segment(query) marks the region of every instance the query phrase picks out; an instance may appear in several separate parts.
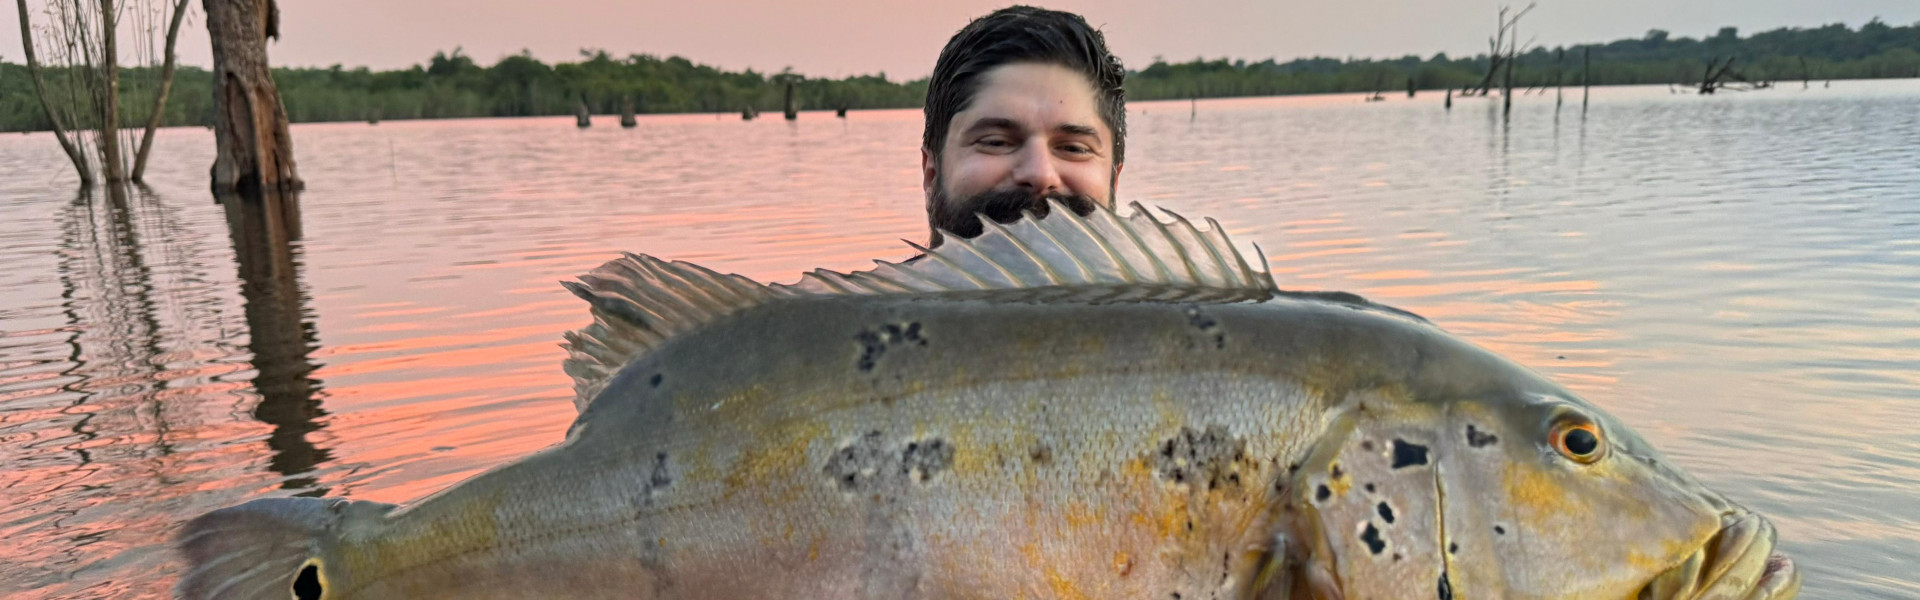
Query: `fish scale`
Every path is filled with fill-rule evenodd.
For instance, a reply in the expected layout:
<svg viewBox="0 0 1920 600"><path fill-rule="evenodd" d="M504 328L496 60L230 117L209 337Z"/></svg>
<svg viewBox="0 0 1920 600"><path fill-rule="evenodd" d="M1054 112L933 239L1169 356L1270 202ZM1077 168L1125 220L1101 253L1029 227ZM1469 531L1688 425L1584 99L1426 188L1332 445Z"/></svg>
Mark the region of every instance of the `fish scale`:
<svg viewBox="0 0 1920 600"><path fill-rule="evenodd" d="M580 411L564 442L401 507L336 499L264 499L206 514L187 524L178 546L192 567L177 589L185 598L1166 598L1635 597L1792 597L1799 579L1790 561L1773 554L1772 526L1674 469L1625 426L1537 374L1451 336L1419 317L1347 294L1286 292L1248 263L1214 223L1204 232L1182 217L1163 224L1144 208L1077 215L1057 205L1047 218L990 227L978 240L957 239L917 260L850 274L815 271L794 285L770 286L688 264L628 255L568 286L591 305L595 323L566 337ZM1600 445L1560 442L1571 428L1599 436Z"/></svg>

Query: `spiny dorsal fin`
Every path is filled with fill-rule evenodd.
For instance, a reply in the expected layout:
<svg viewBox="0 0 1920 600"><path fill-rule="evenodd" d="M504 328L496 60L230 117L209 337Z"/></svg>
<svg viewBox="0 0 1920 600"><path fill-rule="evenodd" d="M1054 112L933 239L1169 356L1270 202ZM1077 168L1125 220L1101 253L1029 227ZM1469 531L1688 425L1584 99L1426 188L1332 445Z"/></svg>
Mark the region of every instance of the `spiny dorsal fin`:
<svg viewBox="0 0 1920 600"><path fill-rule="evenodd" d="M1111 208L1099 207L1083 218L1056 201L1050 201L1049 217L1037 218L1030 213L1009 226L981 217L985 232L972 240L947 234L948 242L935 250L906 242L924 255L906 264L877 261L874 269L847 274L818 270L807 274L796 284L772 286L776 289L810 293L845 294L871 294L1097 286L1103 288L1131 286L1246 299L1263 298L1275 289L1264 263L1257 269L1248 264L1217 222L1206 218L1209 229L1203 231L1181 216L1163 209L1174 221L1162 224L1141 203L1130 204L1131 214L1123 217Z"/></svg>
<svg viewBox="0 0 1920 600"><path fill-rule="evenodd" d="M676 335L789 292L775 290L743 276L720 274L691 263L662 261L650 256L627 254L582 276L580 282L561 282L569 290L590 303L594 322L586 328L564 334L568 355L563 367L576 384L576 408L583 410L621 368Z"/></svg>
<svg viewBox="0 0 1920 600"><path fill-rule="evenodd" d="M723 275L696 265L628 254L564 285L592 305L593 325L567 334L565 370L575 381L577 408L584 409L621 368L675 336L731 314L781 298L798 295L871 295L1025 289L1033 292L1032 299L1219 302L1265 300L1277 292L1264 260L1257 269L1246 261L1218 223L1208 218L1206 231L1168 210L1172 223L1162 223L1137 202L1126 217L1104 206L1083 217L1057 202L1050 202L1049 216L1037 219L1031 212L1009 226L981 217L986 232L972 240L946 234L947 243L933 250L908 242L924 256L904 263L878 261L875 269L850 273L815 270L794 284L768 286L738 275Z"/></svg>

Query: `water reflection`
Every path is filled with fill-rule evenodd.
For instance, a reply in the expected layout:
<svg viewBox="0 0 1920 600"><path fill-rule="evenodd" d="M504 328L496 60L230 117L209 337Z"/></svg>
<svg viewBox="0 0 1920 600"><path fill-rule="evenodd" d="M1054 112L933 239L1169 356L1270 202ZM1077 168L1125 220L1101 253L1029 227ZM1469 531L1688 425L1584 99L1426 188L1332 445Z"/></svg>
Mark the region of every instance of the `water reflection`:
<svg viewBox="0 0 1920 600"><path fill-rule="evenodd" d="M310 357L318 342L307 306L307 298L301 284L301 265L298 242L301 236L300 208L297 192L256 198L222 195L216 199L224 209L237 263L255 377L252 383L262 398L253 411L253 417L274 427L266 442L273 453L268 468L286 477L281 487L302 490L301 495L323 496L328 488L316 486L312 477L297 477L330 458L329 452L310 441L307 436L325 426L317 421L327 413L320 406L321 382L311 377L317 366Z"/></svg>
<svg viewBox="0 0 1920 600"><path fill-rule="evenodd" d="M157 399L166 390L168 379L157 375L165 368L155 362L164 344L155 291L140 221L161 222L158 213L165 211L147 195L140 195L136 204L134 190L117 184L96 188L82 188L68 206L63 233L63 249L60 267L64 313L68 327L68 368L60 373L73 379L63 388L73 396L67 414L77 415L69 427L75 441L67 445L78 467L95 462L88 443L101 435L100 412L88 409L104 404L93 401L105 382L116 382L113 388L143 406L152 418L143 435L161 455L170 453L164 407ZM126 435L112 425L105 426L109 435Z"/></svg>

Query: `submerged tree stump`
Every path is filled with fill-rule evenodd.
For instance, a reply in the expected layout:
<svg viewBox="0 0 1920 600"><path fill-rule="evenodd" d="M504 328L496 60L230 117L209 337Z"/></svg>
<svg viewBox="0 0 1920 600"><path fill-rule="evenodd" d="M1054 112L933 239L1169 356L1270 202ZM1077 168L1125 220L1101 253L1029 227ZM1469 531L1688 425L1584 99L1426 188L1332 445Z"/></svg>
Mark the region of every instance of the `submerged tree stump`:
<svg viewBox="0 0 1920 600"><path fill-rule="evenodd" d="M286 112L270 72L265 40L278 37L278 10L274 0L203 0L214 58L212 94L215 110L216 159L211 169L212 187L217 192L231 191L253 196L267 190L293 191L302 187L294 162Z"/></svg>
<svg viewBox="0 0 1920 600"><path fill-rule="evenodd" d="M620 125L624 128L635 128L637 125L637 120L635 114L635 100L630 96L623 98Z"/></svg>
<svg viewBox="0 0 1920 600"><path fill-rule="evenodd" d="M793 120L797 119L797 108L795 98L794 82L790 80L786 83L785 90L784 117L787 120Z"/></svg>

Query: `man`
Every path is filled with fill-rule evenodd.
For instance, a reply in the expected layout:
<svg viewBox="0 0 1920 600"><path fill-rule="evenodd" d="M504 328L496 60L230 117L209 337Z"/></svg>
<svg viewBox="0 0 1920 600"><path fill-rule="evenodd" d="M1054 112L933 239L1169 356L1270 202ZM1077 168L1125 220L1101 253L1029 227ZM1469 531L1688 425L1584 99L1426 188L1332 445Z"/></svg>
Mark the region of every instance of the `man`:
<svg viewBox="0 0 1920 600"><path fill-rule="evenodd" d="M1123 162L1125 128L1124 67L1107 49L1102 35L1077 14L1014 5L970 22L947 43L938 60L928 86L922 154L923 185L932 232L929 247L940 245L942 229L970 239L983 231L976 213L1003 223L1014 222L1025 209L1044 216L1049 198L1059 200L1084 216L1096 205L1110 206Z"/></svg>

